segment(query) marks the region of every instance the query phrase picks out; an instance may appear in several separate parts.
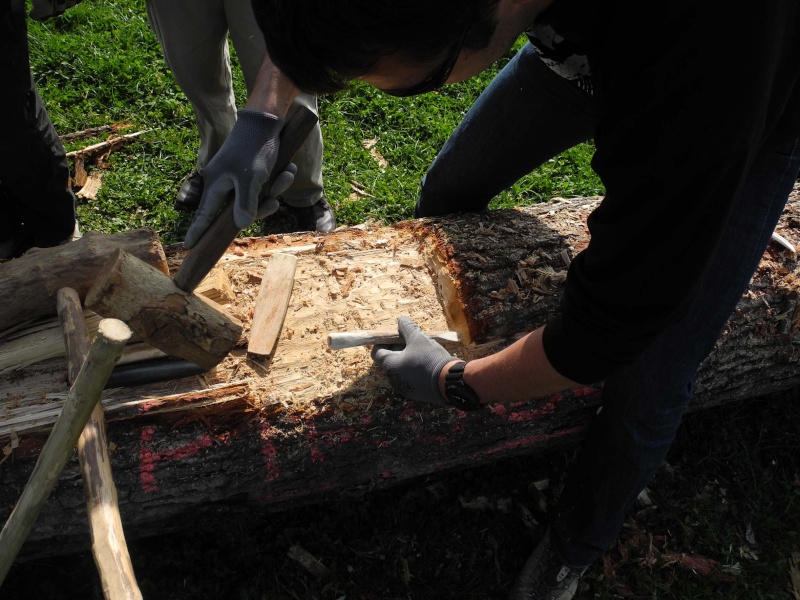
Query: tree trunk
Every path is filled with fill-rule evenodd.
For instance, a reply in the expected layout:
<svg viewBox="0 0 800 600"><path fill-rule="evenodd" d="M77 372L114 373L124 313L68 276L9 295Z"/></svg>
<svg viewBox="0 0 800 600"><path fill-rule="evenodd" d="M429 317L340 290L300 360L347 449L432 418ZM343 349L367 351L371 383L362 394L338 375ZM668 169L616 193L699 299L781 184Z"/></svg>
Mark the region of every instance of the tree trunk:
<svg viewBox="0 0 800 600"><path fill-rule="evenodd" d="M576 389L542 400L504 404L471 413L414 404L393 393L385 376L372 364L367 346L332 351L327 345L327 333L367 329L393 330L398 316L409 315L426 331L458 330L463 341L444 345L464 359L494 352L554 314L567 262L588 243L585 219L599 199L556 201L524 209L406 222L393 227L353 228L324 235L300 235L236 240L220 263L230 278L236 298L226 307L246 325L240 344L223 363L202 377L106 392L103 399L123 522L130 538L187 526L205 514L257 504L278 509L386 488L414 477L580 441L599 404L599 387ZM800 384L797 289L800 272L795 256L771 244L750 287L710 357L702 365L690 411L787 390ZM64 362L54 358L0 380L0 443L18 446L0 469L0 518L5 517L18 496L65 389L56 382ZM251 314L268 257L277 252L295 252L298 257L294 290L276 351L268 364L255 364L245 357ZM71 461L22 552L29 555L72 551L89 543L78 462ZM794 194L778 229L793 244L800 244L800 199ZM173 267L181 253L172 250Z"/></svg>

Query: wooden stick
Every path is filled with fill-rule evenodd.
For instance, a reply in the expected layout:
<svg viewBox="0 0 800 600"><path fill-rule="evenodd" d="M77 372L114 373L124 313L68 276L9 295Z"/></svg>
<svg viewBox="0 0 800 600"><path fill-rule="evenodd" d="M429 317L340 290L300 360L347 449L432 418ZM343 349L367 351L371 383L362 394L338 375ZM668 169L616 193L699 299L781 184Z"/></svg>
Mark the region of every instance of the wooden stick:
<svg viewBox="0 0 800 600"><path fill-rule="evenodd" d="M126 142L152 130L148 129L120 136L114 137L102 142L88 146L84 148L66 153L67 158L80 156L84 156L101 152L113 150L122 145Z"/></svg>
<svg viewBox="0 0 800 600"><path fill-rule="evenodd" d="M94 559L100 576L104 597L108 600L140 600L142 596L136 580L126 542L119 511L116 486L113 479L107 447L104 412L101 403L97 402L78 440L78 456L84 483ZM68 377L70 384L74 383L90 347L88 330L86 326L78 293L69 288L63 288L57 292L57 307L66 349Z"/></svg>
<svg viewBox="0 0 800 600"><path fill-rule="evenodd" d="M228 202L182 262L180 267L174 278L175 283L180 289L191 293L216 264L241 231L235 224L233 217L233 202ZM286 124L281 132L279 153L272 174L261 190L269 190L274 180L286 167L318 121L316 115L305 107L298 106L288 114Z"/></svg>
<svg viewBox="0 0 800 600"><path fill-rule="evenodd" d="M4 580L32 528L41 509L55 485L94 407L99 400L107 379L131 334L130 330L123 322L113 319L106 319L100 322L97 334L85 362L69 392L68 398L39 457L26 486L0 534L0 586Z"/></svg>
<svg viewBox="0 0 800 600"><path fill-rule="evenodd" d="M247 353L261 359L273 355L284 322L292 292L296 267L299 258L293 255L280 253L274 255L269 261L264 273L255 306Z"/></svg>
<svg viewBox="0 0 800 600"><path fill-rule="evenodd" d="M332 332L327 335L327 343L330 348L335 350L365 345L379 344L382 345L401 344L405 342L398 331L362 330L361 331L341 332ZM427 334L426 335L438 342L459 342L460 338L459 333L455 331L446 331Z"/></svg>

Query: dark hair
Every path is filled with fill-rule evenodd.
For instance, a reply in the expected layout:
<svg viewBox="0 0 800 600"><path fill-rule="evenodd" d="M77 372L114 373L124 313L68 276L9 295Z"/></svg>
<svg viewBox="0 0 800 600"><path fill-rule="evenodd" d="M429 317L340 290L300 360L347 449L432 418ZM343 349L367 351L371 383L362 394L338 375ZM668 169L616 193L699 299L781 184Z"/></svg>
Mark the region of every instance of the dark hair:
<svg viewBox="0 0 800 600"><path fill-rule="evenodd" d="M498 0L251 0L259 27L263 32L270 58L297 87L308 93L329 93L345 89L350 81L367 73L380 57L397 53L415 63L431 62L455 45L468 27L469 31L463 47L478 51L488 45L496 25L494 17Z"/></svg>

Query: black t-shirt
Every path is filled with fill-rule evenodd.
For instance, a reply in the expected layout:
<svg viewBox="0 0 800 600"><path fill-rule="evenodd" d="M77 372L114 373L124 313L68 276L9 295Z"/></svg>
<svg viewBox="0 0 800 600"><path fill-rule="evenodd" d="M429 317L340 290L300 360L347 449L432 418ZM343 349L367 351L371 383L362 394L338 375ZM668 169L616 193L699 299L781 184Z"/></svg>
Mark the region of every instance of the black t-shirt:
<svg viewBox="0 0 800 600"><path fill-rule="evenodd" d="M546 354L559 373L581 383L596 382L635 359L664 329L684 315L725 228L732 203L756 157L800 136L800 3L795 0L758 0L744 8L721 0L679 0L658 5L600 0L557 0L538 21L558 33L562 48L584 48L599 116L594 138L596 149L592 164L606 188L605 199L589 218L590 244L571 264L559 316L546 326L544 340Z"/></svg>

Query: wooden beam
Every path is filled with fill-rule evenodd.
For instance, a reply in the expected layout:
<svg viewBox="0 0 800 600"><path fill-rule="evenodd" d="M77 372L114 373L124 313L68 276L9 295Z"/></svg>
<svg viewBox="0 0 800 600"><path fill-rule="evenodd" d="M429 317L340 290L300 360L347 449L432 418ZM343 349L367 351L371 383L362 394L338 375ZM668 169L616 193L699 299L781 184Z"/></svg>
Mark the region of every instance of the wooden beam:
<svg viewBox="0 0 800 600"><path fill-rule="evenodd" d="M297 256L279 253L271 257L264 272L254 310L247 351L250 356L259 359L265 359L272 356L283 326L293 289L296 266L298 261Z"/></svg>

